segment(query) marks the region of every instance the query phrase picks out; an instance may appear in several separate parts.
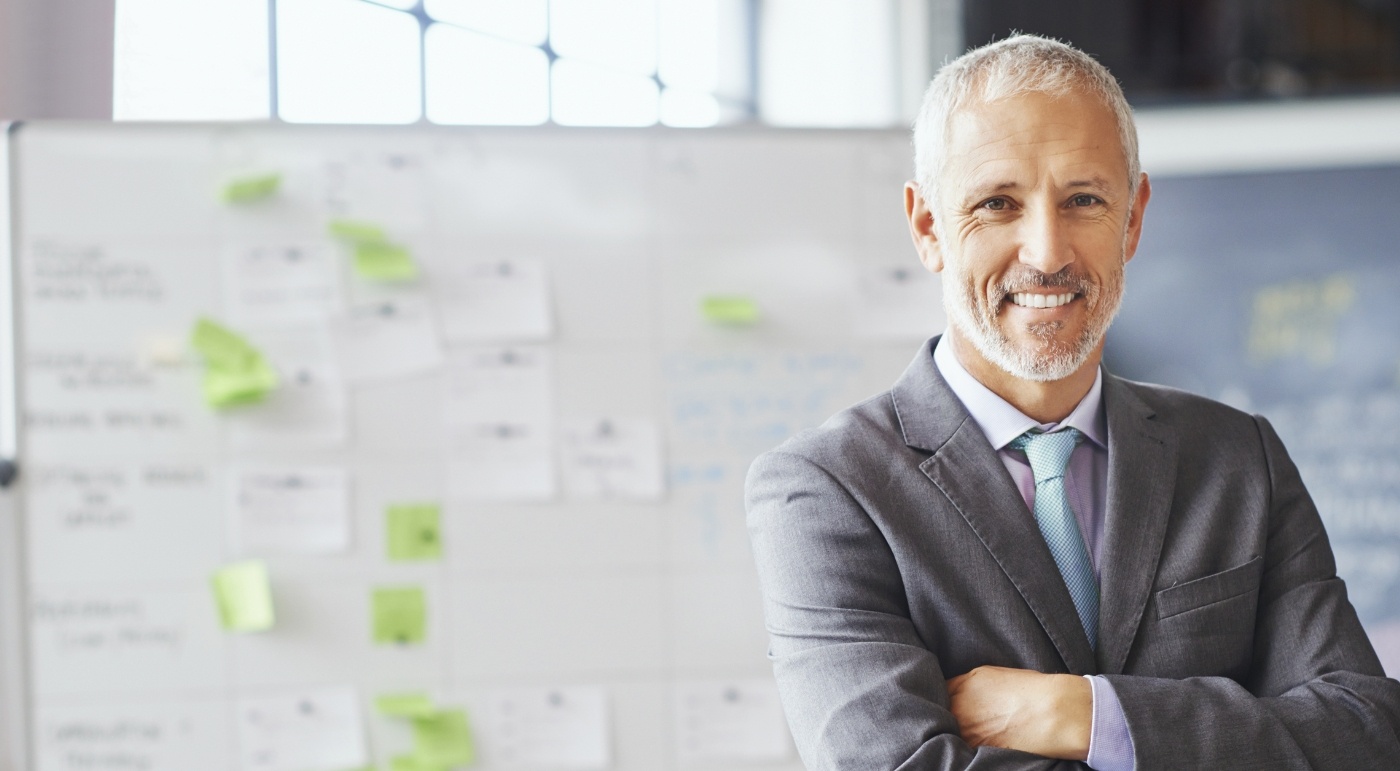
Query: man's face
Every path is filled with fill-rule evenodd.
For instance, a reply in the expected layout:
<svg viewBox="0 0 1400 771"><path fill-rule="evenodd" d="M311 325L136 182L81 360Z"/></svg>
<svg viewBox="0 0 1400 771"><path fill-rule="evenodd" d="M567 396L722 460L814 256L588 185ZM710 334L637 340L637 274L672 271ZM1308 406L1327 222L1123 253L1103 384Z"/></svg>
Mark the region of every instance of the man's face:
<svg viewBox="0 0 1400 771"><path fill-rule="evenodd" d="M906 192L906 205L922 261L931 271L944 273L944 301L951 326L988 364L1023 380L1052 381L1070 376L1091 361L1097 365L1105 333L1122 300L1124 265L1136 250L1142 216L1150 190L1144 176L1135 200L1130 196L1127 169L1113 113L1093 97L1075 94L1057 98L1034 93L968 108L952 116L937 202L923 202L914 188Z"/></svg>

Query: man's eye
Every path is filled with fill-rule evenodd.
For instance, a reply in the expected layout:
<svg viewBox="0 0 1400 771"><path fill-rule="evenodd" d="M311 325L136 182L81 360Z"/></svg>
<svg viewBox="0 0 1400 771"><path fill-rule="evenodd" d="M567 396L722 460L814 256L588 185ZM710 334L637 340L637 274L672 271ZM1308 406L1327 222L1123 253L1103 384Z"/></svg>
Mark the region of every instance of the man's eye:
<svg viewBox="0 0 1400 771"><path fill-rule="evenodd" d="M997 198L986 200L982 205L982 208L995 211L1000 211L1007 208L1007 202L1005 199Z"/></svg>
<svg viewBox="0 0 1400 771"><path fill-rule="evenodd" d="M1073 205L1077 207L1086 207L1095 205L1101 201L1097 196L1095 196L1088 194L1077 194L1072 200Z"/></svg>

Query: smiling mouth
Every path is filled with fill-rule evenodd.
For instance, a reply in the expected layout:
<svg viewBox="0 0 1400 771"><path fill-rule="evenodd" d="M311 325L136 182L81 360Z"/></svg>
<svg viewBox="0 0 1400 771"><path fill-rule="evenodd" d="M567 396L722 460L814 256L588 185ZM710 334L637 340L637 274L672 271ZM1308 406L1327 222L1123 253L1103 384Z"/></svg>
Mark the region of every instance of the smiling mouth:
<svg viewBox="0 0 1400 771"><path fill-rule="evenodd" d="M1075 293L1045 294L1022 292L1009 295L1008 299L1015 305L1026 308L1041 309L1055 308L1068 304L1080 295Z"/></svg>

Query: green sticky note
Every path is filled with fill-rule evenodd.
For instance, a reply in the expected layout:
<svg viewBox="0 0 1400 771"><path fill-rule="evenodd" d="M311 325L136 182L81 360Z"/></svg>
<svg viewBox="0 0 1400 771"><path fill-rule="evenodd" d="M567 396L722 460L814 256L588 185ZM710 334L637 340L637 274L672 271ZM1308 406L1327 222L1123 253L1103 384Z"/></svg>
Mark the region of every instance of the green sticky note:
<svg viewBox="0 0 1400 771"><path fill-rule="evenodd" d="M338 219L328 222L328 232L335 237L359 243L370 242L383 242L387 240L384 230L376 224L361 221Z"/></svg>
<svg viewBox="0 0 1400 771"><path fill-rule="evenodd" d="M395 561L428 560L438 558L442 555L440 525L440 507L435 504L399 504L389 506L386 513L387 531L386 535L388 558Z"/></svg>
<svg viewBox="0 0 1400 771"><path fill-rule="evenodd" d="M384 694L375 699L376 710L385 715L415 718L428 716L436 712L431 698L427 694L419 693Z"/></svg>
<svg viewBox="0 0 1400 771"><path fill-rule="evenodd" d="M426 634L426 600L424 591L417 587L386 587L374 589L372 597L373 638L376 643L391 643L406 644L423 642Z"/></svg>
<svg viewBox="0 0 1400 771"><path fill-rule="evenodd" d="M250 203L268 198L276 194L280 188L282 180L281 174L272 173L262 175L237 178L227 183L222 192L222 198L225 203L236 204Z"/></svg>
<svg viewBox="0 0 1400 771"><path fill-rule="evenodd" d="M192 345L207 362L203 386L204 399L208 405L215 408L225 408L259 401L276 388L279 380L276 372L259 352L234 332L210 320L202 318L197 321L192 337Z"/></svg>
<svg viewBox="0 0 1400 771"><path fill-rule="evenodd" d="M392 758L389 771L448 771L449 767L446 765L429 761L416 755L402 755Z"/></svg>
<svg viewBox="0 0 1400 771"><path fill-rule="evenodd" d="M261 631L269 629L275 624L275 618L269 580L265 565L260 561L254 560L227 565L216 572L212 578L212 585L222 625L228 631Z"/></svg>
<svg viewBox="0 0 1400 771"><path fill-rule="evenodd" d="M751 298L740 296L710 296L703 299L701 305L702 315L709 321L716 323L728 325L749 325L758 321L759 315L758 304Z"/></svg>
<svg viewBox="0 0 1400 771"><path fill-rule="evenodd" d="M415 742L414 756L431 763L450 766L470 764L475 756L472 736L465 712L461 710L443 710L425 717L414 718L412 722Z"/></svg>
<svg viewBox="0 0 1400 771"><path fill-rule="evenodd" d="M279 384L276 372L264 362L260 362L255 367L247 371L226 372L212 368L206 371L202 387L206 403L212 408L225 408L260 402Z"/></svg>
<svg viewBox="0 0 1400 771"><path fill-rule="evenodd" d="M360 277L377 281L401 281L415 279L418 275L418 269L408 249L400 245L383 242L365 241L356 244L354 254L354 270Z"/></svg>
<svg viewBox="0 0 1400 771"><path fill-rule="evenodd" d="M245 367L254 360L261 358L259 352L240 336L231 330L207 318L199 318L196 323L191 339L192 347L201 354L209 365L225 369L237 369Z"/></svg>

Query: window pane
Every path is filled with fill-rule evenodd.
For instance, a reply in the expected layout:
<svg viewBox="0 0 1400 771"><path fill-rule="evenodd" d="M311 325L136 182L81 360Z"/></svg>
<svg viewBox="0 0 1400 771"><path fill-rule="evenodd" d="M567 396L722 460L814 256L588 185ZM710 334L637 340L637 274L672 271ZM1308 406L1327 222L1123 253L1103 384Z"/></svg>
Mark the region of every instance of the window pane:
<svg viewBox="0 0 1400 771"><path fill-rule="evenodd" d="M652 78L624 73L573 60L562 59L555 62L552 72L552 104L554 121L564 125L627 126L641 126L655 124L658 113L658 87Z"/></svg>
<svg viewBox="0 0 1400 771"><path fill-rule="evenodd" d="M113 117L117 120L243 120L269 117L268 24L267 0L224 0L212 3L193 3L188 0L118 0L115 9L113 77Z"/></svg>
<svg viewBox="0 0 1400 771"><path fill-rule="evenodd" d="M719 25L718 0L666 0L659 6L659 75L664 85L714 92L718 85Z"/></svg>
<svg viewBox="0 0 1400 771"><path fill-rule="evenodd" d="M411 10L418 6L420 0L369 0L367 1L386 6L403 10Z"/></svg>
<svg viewBox="0 0 1400 771"><path fill-rule="evenodd" d="M550 0L550 44L558 55L607 65L640 74L649 75L655 73L657 40L656 0Z"/></svg>
<svg viewBox="0 0 1400 771"><path fill-rule="evenodd" d="M896 125L900 120L898 104L895 7L892 0L766 0L761 4L759 82L760 117L772 125L844 127Z"/></svg>
<svg viewBox="0 0 1400 771"><path fill-rule="evenodd" d="M435 19L466 27L491 35L537 46L545 41L548 30L545 0L425 0L425 11Z"/></svg>
<svg viewBox="0 0 1400 771"><path fill-rule="evenodd" d="M443 124L537 124L545 122L549 115L549 64L545 53L538 47L510 43L441 24L433 24L426 34L427 114L431 122Z"/></svg>
<svg viewBox="0 0 1400 771"><path fill-rule="evenodd" d="M660 106L661 122L668 126L685 127L707 127L717 125L720 119L720 107L713 94L699 91L687 91L668 88L662 92Z"/></svg>
<svg viewBox="0 0 1400 771"><path fill-rule="evenodd" d="M416 121L421 113L420 33L417 19L408 14L356 0L278 0L279 111L282 118L291 122L355 123L407 123Z"/></svg>

